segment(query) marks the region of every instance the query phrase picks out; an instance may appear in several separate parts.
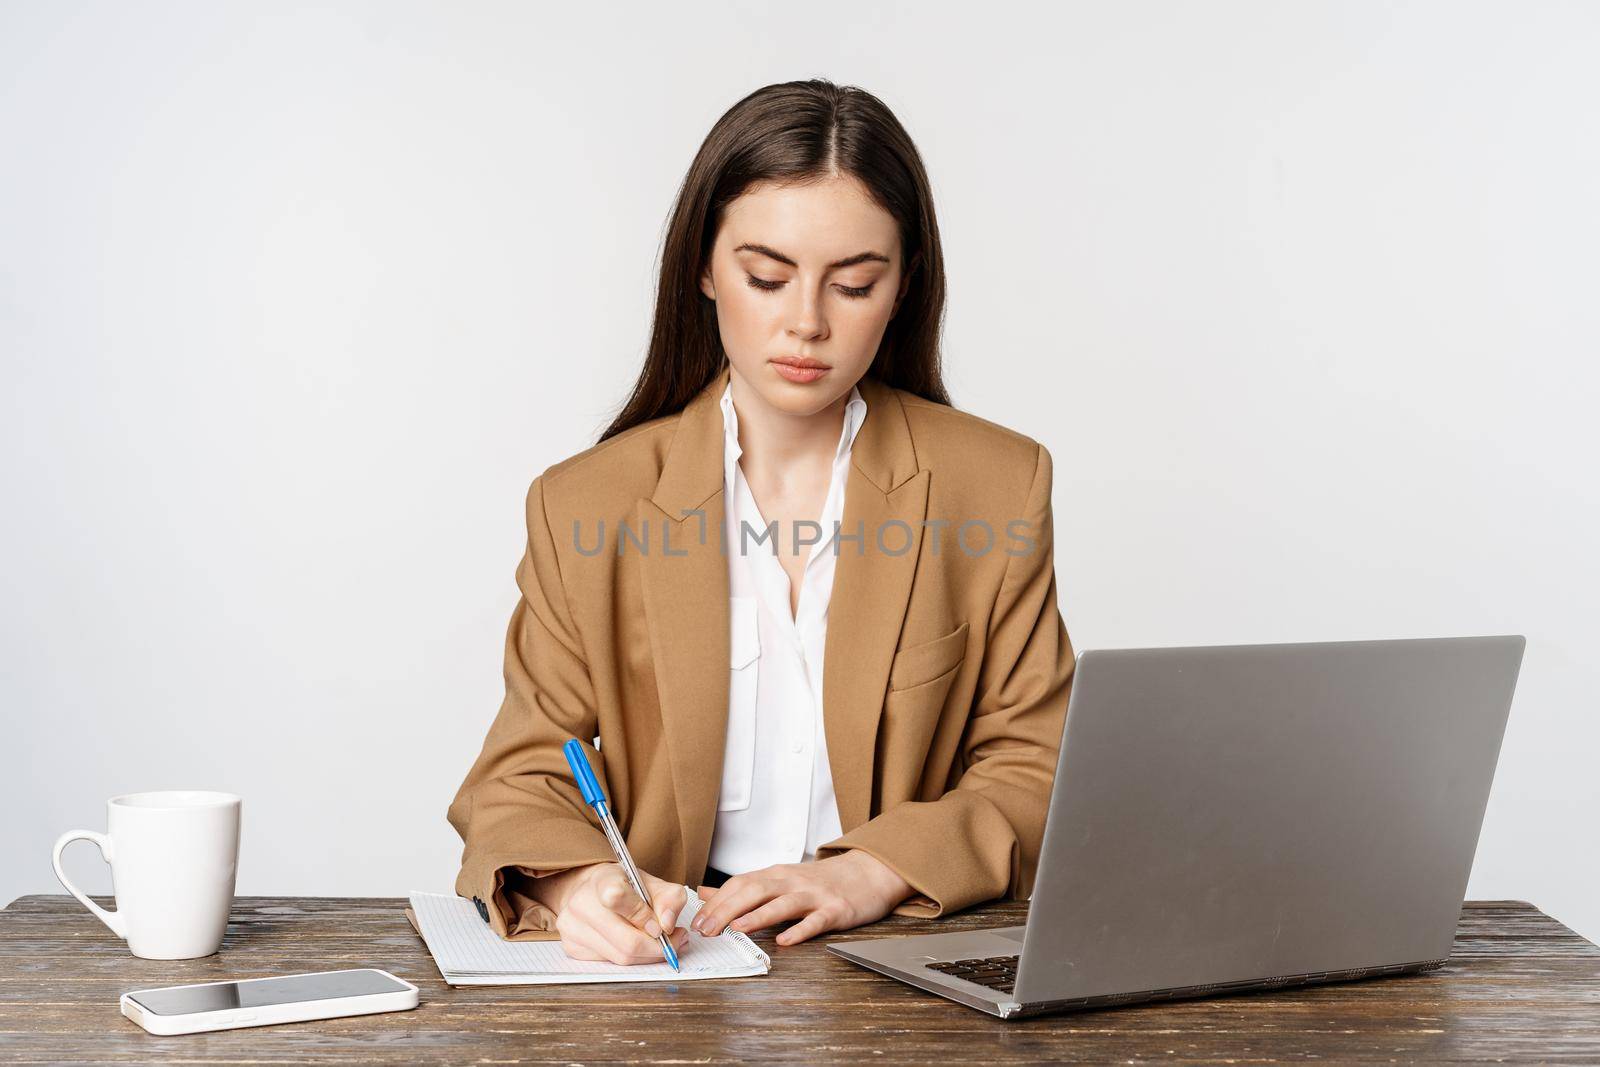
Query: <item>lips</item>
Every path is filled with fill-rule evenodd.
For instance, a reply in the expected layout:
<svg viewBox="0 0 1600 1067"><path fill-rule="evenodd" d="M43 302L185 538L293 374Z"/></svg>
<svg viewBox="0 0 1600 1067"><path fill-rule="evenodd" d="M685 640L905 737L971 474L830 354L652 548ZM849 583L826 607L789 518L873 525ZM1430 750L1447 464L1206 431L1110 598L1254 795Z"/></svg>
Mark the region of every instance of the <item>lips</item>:
<svg viewBox="0 0 1600 1067"><path fill-rule="evenodd" d="M798 384L805 384L818 380L831 370L828 365L816 360L802 357L779 357L770 361L776 373L790 382Z"/></svg>

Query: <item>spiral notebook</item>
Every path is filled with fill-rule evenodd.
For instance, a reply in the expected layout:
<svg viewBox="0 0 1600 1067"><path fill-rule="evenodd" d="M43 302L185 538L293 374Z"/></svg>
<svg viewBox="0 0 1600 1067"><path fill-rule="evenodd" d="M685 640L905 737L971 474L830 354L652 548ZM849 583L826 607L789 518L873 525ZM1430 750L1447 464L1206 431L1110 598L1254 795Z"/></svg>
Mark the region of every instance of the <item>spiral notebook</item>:
<svg viewBox="0 0 1600 1067"><path fill-rule="evenodd" d="M614 982L683 981L763 975L770 971L771 958L743 933L727 930L715 937L705 937L690 929L687 946L679 953L682 972L674 972L668 963L629 965L574 960L565 953L559 941L505 941L480 916L472 902L460 896L413 891L408 895L417 928L445 980L452 985L504 985ZM703 902L691 891L677 925L688 926Z"/></svg>

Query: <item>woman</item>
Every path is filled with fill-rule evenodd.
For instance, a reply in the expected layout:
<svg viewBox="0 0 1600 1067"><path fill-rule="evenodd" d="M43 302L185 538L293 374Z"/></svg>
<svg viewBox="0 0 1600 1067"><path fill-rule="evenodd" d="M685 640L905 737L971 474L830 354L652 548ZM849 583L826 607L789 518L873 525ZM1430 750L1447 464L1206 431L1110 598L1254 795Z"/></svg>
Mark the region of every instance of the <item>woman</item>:
<svg viewBox="0 0 1600 1067"><path fill-rule="evenodd" d="M629 400L596 445L543 471L526 497L528 538L505 647L505 700L447 815L466 843L456 891L473 898L496 933L513 940L559 937L573 958L638 964L662 959L657 933L672 929L693 884L706 900L695 926L707 933L794 923L776 937L780 946L895 914L936 916L1004 895L1026 897L1033 879L1075 659L1056 604L1050 507L1051 455L1035 440L950 407L938 368L945 279L929 184L911 139L878 99L817 80L768 86L741 100L716 123L691 166L669 225L649 354ZM561 748L570 737L583 741L658 910L654 916L630 889L571 778Z"/></svg>

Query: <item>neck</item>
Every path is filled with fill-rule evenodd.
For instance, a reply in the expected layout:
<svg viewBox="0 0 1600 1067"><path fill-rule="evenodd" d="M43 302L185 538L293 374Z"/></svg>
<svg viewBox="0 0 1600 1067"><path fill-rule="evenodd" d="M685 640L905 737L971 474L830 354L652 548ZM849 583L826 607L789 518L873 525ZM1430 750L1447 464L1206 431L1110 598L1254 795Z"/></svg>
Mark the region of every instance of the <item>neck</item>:
<svg viewBox="0 0 1600 1067"><path fill-rule="evenodd" d="M784 472L832 461L843 429L845 407L851 395L848 391L823 409L812 414L797 415L768 406L735 370L731 375L731 397L737 417L741 464L749 477L752 473L767 474L781 478Z"/></svg>

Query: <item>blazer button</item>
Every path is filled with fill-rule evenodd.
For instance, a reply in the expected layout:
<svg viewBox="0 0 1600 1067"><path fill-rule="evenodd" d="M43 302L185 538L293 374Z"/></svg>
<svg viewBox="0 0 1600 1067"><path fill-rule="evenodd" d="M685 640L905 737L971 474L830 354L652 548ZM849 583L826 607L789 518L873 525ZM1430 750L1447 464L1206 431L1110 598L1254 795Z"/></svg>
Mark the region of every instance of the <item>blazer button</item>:
<svg viewBox="0 0 1600 1067"><path fill-rule="evenodd" d="M487 907L479 897L473 895L472 900L484 922L488 923L490 921Z"/></svg>

